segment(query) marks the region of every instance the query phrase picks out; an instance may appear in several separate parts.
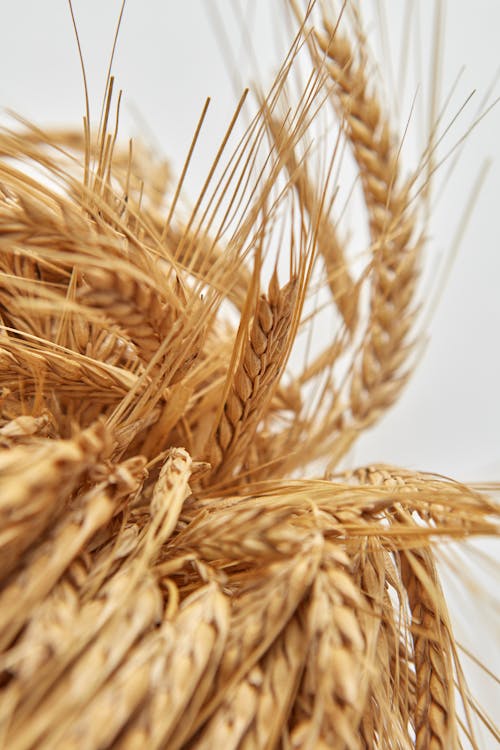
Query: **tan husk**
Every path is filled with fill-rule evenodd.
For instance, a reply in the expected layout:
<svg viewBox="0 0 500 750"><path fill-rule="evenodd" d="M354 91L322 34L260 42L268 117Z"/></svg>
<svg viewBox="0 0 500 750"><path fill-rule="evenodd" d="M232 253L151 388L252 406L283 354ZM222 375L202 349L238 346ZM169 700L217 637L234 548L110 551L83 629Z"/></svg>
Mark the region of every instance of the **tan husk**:
<svg viewBox="0 0 500 750"><path fill-rule="evenodd" d="M0 747L6 750L190 748L385 750L459 750L467 739L476 748L472 713L480 713L464 682L438 568L439 547L447 541L499 533L500 507L486 493L442 477L381 465L340 473L339 462L357 436L395 400L408 376L410 344L415 338L416 282L426 228L420 216L421 196L413 190L419 171L403 179L398 139L379 99L357 13L332 19L318 7L305 13L291 2L299 21L297 35L268 95L258 95L254 118L228 157L244 94L206 182L188 218L168 168L139 144L124 148L109 125L114 81L108 81L104 119L98 134L86 118L84 130L45 132L19 118L15 130L0 129L0 700ZM360 274L341 239L349 232L335 220L334 196L343 171L329 168L322 183L317 177L313 143L318 116L336 117L337 144L319 155L332 167L342 146L351 150L362 187L370 245ZM301 359L293 349L322 317L317 295L323 292L337 325L323 331L320 351ZM300 82L299 63L310 65L310 78L294 100L290 82ZM465 720L454 706L462 701Z"/></svg>

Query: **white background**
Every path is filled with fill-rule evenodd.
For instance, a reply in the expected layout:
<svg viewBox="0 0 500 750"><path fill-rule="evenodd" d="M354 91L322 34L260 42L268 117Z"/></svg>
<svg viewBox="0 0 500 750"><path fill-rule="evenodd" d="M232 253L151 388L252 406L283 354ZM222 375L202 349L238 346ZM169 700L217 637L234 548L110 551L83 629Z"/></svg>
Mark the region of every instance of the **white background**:
<svg viewBox="0 0 500 750"><path fill-rule="evenodd" d="M500 480L500 365L499 342L500 316L500 106L495 107L471 135L434 214L428 251L429 268L446 258L477 173L485 159L494 159L434 316L425 353L400 402L375 429L361 439L352 460L357 464L379 461L439 472L463 480ZM249 83L249 75L270 82L289 38L280 1L194 0L128 0L114 63L118 86L124 90L129 122L124 124L124 135L131 122L136 133L146 133L136 113L147 123L150 136L179 171L206 95L213 98L202 143L187 181L194 197L235 104L235 88L226 69L238 70L242 83ZM80 71L68 8L64 0L0 0L0 103L43 125L79 123L85 107ZM442 92L445 97L460 68L465 67L448 111L450 119L474 88L477 92L448 142L451 146L466 130L487 90L493 86L493 98L500 95L500 83L494 80L500 65L498 34L500 26L500 0L449 0L444 23ZM75 0L74 5L89 79L92 111L97 119L119 5L116 0ZM416 72L405 94L410 100L420 82L419 95L424 103L428 94L434 0L417 0L420 21L411 26L422 52L421 80ZM404 0L387 0L379 4L387 13L387 36L397 51L400 47ZM243 17L250 34L260 69L257 75L239 19ZM495 634L488 629L481 652L492 664ZM231 52L225 52L223 37L215 35L216 17L223 18ZM484 687L482 697L494 714L494 701ZM369 16L377 4L370 0L360 3ZM474 621L473 612L462 613L462 621ZM372 44L378 49L379 41L375 30Z"/></svg>

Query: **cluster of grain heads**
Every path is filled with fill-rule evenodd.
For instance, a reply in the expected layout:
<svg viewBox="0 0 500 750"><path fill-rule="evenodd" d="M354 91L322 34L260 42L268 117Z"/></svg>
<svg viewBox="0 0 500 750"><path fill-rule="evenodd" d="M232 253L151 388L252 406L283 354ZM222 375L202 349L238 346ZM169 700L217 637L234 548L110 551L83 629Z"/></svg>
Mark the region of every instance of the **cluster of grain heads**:
<svg viewBox="0 0 500 750"><path fill-rule="evenodd" d="M109 80L104 119L96 136L86 119L84 132L44 132L29 124L0 133L0 748L11 750L182 748L389 750L459 749L463 736L476 748L472 710L475 706L463 682L448 611L439 580L435 551L440 540L498 533L499 506L482 493L454 482L380 465L331 476L353 439L393 401L404 381L421 235L417 201L411 196L415 175L402 179L395 136L369 76L363 36L343 18L338 25L317 9L302 17L289 55L227 164L222 159L244 99L239 104L210 176L223 170L211 194L208 180L188 217L167 169L136 145L123 149L109 125L114 83ZM366 206L369 241L364 272L354 272L332 211L333 169L319 185L307 143L313 136L317 113L327 110L337 118L339 137L355 158ZM291 367L292 347L316 320L314 298L322 284L338 323L315 356ZM288 97L296 60L307 52L311 74L297 103ZM338 144L324 158L333 164ZM464 703L465 720L454 705Z"/></svg>

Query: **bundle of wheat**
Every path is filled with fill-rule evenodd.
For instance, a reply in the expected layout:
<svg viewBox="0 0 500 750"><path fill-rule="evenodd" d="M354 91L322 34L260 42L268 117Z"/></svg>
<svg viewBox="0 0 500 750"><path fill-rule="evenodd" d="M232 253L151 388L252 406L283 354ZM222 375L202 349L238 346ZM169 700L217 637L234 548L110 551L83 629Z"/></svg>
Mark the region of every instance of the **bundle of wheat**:
<svg viewBox="0 0 500 750"><path fill-rule="evenodd" d="M484 493L452 481L382 466L334 474L351 443L397 398L411 365L416 280L425 231L416 186L421 171L403 178L397 140L369 76L365 45L356 14L339 19L296 9L298 32L287 59L213 188L209 187L245 97L241 101L198 201L188 216L179 206L182 179L158 195L157 165L136 148L122 149L110 123L114 80L109 80L104 118L95 136L86 117L83 132L46 133L30 125L0 132L0 518L0 645L1 651L0 746L10 750L69 748L440 748L477 747L471 713L479 710L463 681L454 637L436 566L437 542L498 533L499 506ZM347 256L331 211L335 190L332 163L342 149L350 150L360 178L370 243L361 272ZM292 347L323 312L315 297L321 293L333 315L324 349L298 371L289 366ZM330 107L340 127L323 180L317 178L315 156L307 139L319 113ZM297 57L307 50L312 72L295 106L287 86ZM321 478L310 477L322 461Z"/></svg>

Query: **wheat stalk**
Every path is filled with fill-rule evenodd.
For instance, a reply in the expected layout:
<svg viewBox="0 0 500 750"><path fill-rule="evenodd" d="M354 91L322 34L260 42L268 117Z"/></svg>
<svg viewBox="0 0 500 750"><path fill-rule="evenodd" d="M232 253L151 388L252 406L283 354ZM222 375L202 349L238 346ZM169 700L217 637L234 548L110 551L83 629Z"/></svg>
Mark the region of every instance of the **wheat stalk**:
<svg viewBox="0 0 500 750"><path fill-rule="evenodd" d="M30 545L69 505L70 494L78 485L81 475L99 456L105 446L105 433L101 424L97 424L73 440L62 441L47 440L36 446L19 446L0 455L0 472L2 476L3 491L0 503L0 517L2 521L2 532L0 538L1 575L4 579L16 565L23 553Z"/></svg>

